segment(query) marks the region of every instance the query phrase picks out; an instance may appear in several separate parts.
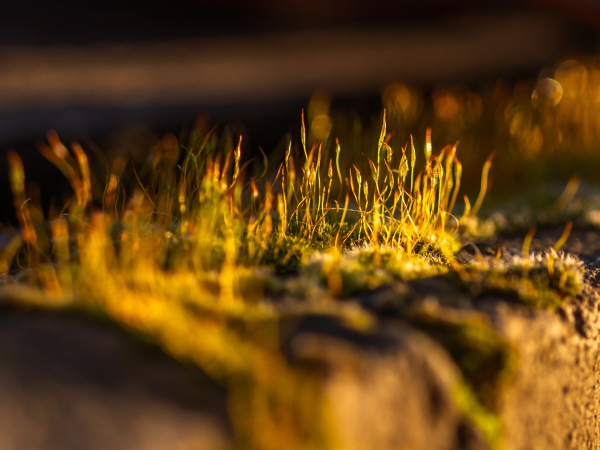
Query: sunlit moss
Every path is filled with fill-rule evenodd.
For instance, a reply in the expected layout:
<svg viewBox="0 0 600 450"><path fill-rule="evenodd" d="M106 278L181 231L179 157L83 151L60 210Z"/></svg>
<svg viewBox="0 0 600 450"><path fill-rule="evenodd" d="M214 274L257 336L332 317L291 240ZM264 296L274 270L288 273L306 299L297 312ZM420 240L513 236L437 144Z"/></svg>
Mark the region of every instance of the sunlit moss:
<svg viewBox="0 0 600 450"><path fill-rule="evenodd" d="M330 126L316 116L312 120L308 141L303 120L298 152L290 142L283 161L272 171L265 155L258 167L243 159L241 137L236 141L230 135L219 142L214 131L194 131L186 147L170 134L155 145L144 165L129 167L131 184L127 186L125 165L112 164L105 189L96 184L82 148L75 144L72 156L54 133L49 135L50 146L41 146L41 152L63 172L73 186L74 198L48 227L32 225L30 205L23 206L23 166L15 153L11 158L13 189L22 224L21 235L2 252L1 268L4 274L26 267L28 295L10 295L12 300L44 307L64 307L99 312L126 329L152 340L176 359L195 364L230 391L230 409L236 437L242 448L335 448L337 429L330 416L318 377L305 368L292 366L282 353L280 339L295 312L333 315L349 326L365 331L376 321L368 312L336 299L394 283L443 274L453 270L454 254L459 248L460 234L477 224L476 214L486 192L490 159L484 168L480 193L471 211L468 198L462 218L453 217L462 171L455 144L435 153L428 129L423 164L417 164L417 151L413 143L392 150L384 116L374 157L365 168L357 162L343 174L338 161L343 149L337 142L335 159L324 142ZM478 347L472 353L491 361L480 334L472 335L460 328L449 330L463 348ZM459 353L453 354L468 377L474 373L467 360ZM575 282L566 278L565 287Z"/></svg>
<svg viewBox="0 0 600 450"><path fill-rule="evenodd" d="M474 293L494 291L511 294L513 299L534 307L558 307L565 299L573 297L581 292L584 282L584 267L582 261L570 254L558 253L551 249L544 253L537 253L524 257L518 256L506 261L474 261L462 274L462 279Z"/></svg>
<svg viewBox="0 0 600 450"><path fill-rule="evenodd" d="M317 254L309 262L305 269L309 274L313 274L324 284L330 287L334 295L344 297L354 294L373 290L379 287L399 281L430 277L447 271L447 267L430 260L424 255L409 255L391 250L384 250L376 251L371 248L350 250L342 254Z"/></svg>

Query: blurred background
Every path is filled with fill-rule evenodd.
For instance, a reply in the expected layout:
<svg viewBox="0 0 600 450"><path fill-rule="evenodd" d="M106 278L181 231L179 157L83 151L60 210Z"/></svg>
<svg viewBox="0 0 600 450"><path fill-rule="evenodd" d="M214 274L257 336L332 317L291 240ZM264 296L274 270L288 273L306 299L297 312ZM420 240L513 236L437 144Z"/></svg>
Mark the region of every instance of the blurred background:
<svg viewBox="0 0 600 450"><path fill-rule="evenodd" d="M492 176L495 196L521 194L531 186L543 186L544 192L558 192L575 172L593 184L599 155L600 131L600 3L593 0L528 0L495 2L426 0L390 2L379 0L259 0L254 2L189 0L110 2L87 1L63 6L42 1L26 0L3 5L0 17L0 140L1 220L11 221L12 211L5 152L15 148L24 159L28 183L46 205L52 195L69 188L59 171L40 156L35 143L53 129L66 144L75 139L105 154L130 156L140 153L168 131L182 137L192 129L227 123L232 135L244 133L244 155L255 155L259 146L274 157L281 155L288 139L298 137L301 108L306 108L310 137L328 142L339 136L343 153L355 156L376 144L383 107L387 108L393 148L398 149L414 134L416 145L423 145L425 130L431 126L434 149L460 140L458 155L465 166L464 183L467 190L478 186L481 164L493 150L498 152Z"/></svg>

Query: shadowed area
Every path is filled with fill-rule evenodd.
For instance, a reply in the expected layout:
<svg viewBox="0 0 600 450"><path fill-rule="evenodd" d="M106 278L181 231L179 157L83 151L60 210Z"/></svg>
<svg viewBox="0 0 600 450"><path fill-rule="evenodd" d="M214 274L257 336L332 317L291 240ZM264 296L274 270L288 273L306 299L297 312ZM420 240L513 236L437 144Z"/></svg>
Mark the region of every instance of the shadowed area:
<svg viewBox="0 0 600 450"><path fill-rule="evenodd" d="M79 318L26 313L3 308L0 318L0 404L0 421L3 430L0 436L0 447L26 449L52 448L79 449L84 441L87 449L219 448L224 443L228 428L224 391L212 383L197 369L180 365L149 346L134 342L114 327Z"/></svg>

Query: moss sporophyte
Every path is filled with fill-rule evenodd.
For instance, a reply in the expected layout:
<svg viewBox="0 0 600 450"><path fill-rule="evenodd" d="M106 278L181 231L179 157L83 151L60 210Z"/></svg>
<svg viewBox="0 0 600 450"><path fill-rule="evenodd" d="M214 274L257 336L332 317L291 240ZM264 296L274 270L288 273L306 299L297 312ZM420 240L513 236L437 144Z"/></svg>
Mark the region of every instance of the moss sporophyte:
<svg viewBox="0 0 600 450"><path fill-rule="evenodd" d="M25 170L18 154L9 152L10 181L20 229L0 253L0 269L4 277L19 274L19 283L4 285L2 297L41 307L98 311L127 329L149 336L176 359L192 362L231 391L231 417L238 440L255 448L275 448L284 441L287 448L335 448L336 430L319 378L309 371L291 365L279 349L288 304L307 313L342 317L347 325L365 333L376 320L371 313L357 309L339 299L390 284L459 271L463 283L477 284L481 266L459 267L454 255L460 248L461 232L479 228L477 215L487 191L492 155L484 165L480 193L471 209L467 196L461 217L453 215L461 183L462 169L455 144L434 152L429 129L421 158L413 142L392 150L384 112L375 154L345 155L342 143L307 136L303 113L299 146L289 141L281 164L270 164L263 152L262 163L243 157L243 139L221 139L215 130L194 130L186 144L170 134L156 144L143 164L125 163L123 159L110 162L103 183L95 174L81 145L74 144L68 149L53 132L39 151L65 175L75 195L60 209L52 208L46 216L37 203L26 200ZM507 289L509 284L525 302L545 307L577 292L582 281L577 261L553 253L486 267L485 287ZM532 301L532 289L549 293L544 301ZM461 336L450 353L463 359ZM501 346L486 334L493 355ZM452 333L460 335L466 329L453 325Z"/></svg>

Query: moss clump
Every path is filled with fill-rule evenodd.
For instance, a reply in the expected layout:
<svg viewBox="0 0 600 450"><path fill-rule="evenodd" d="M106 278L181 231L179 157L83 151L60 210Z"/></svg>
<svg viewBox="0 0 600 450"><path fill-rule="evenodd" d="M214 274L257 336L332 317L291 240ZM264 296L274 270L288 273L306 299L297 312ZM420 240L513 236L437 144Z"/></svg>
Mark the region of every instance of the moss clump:
<svg viewBox="0 0 600 450"><path fill-rule="evenodd" d="M458 231L462 239L480 241L489 239L495 236L497 232L497 227L495 222L490 219L483 219L477 216L469 216L467 217L463 217L459 222L458 227Z"/></svg>
<svg viewBox="0 0 600 450"><path fill-rule="evenodd" d="M406 318L411 324L424 332L446 349L461 371L465 381L455 386L452 395L457 407L482 433L491 449L501 448L502 438L500 421L496 414L498 393L514 371L517 363L517 357L514 349L489 326L482 316L470 314L466 315L450 311L423 307L407 312Z"/></svg>
<svg viewBox="0 0 600 450"><path fill-rule="evenodd" d="M242 448L332 448L336 430L322 418L327 414L322 381L290 365L280 351L279 340L283 310L273 297L304 295L303 313L314 314L326 309L340 317L347 315L348 306L329 300L399 281L434 276L449 270L458 245L446 232L459 191L462 168L453 145L433 153L430 131L426 134L425 159L417 164L417 151L413 145L391 150L384 112L380 134L368 165L354 152L346 154L357 158L351 167L340 168L338 155L345 152L337 144L335 159L325 141L308 142L303 119L300 142L292 154L293 142L275 170L270 170L266 155L260 170L252 170L251 159L244 162L241 136L236 147L231 138L219 140L211 130L200 137L194 130L192 143L185 147L171 134L156 144L143 164L126 168L122 161L112 165L104 190L97 184L82 146L72 144L72 155L55 134L49 135L49 146L41 145L42 152L68 179L75 195L59 216L51 216L49 230L39 206L26 200L24 166L16 153L9 153L10 178L25 255L17 264L29 270L28 284L43 292L46 306L69 304L84 310L99 310L121 327L150 336L164 351L179 360L192 362L229 389L233 429ZM19 247L0 251L0 276L7 276ZM484 165L482 189L469 218L476 215L486 191L490 159ZM299 276L275 279L271 271ZM355 313L354 320L368 322Z"/></svg>
<svg viewBox="0 0 600 450"><path fill-rule="evenodd" d="M536 253L526 257L517 256L507 261L477 262L468 267L462 276L462 280L474 294L496 291L507 294L516 301L538 308L553 308L558 306L567 298L576 296L581 292L584 282L584 265L577 257L550 249L544 253Z"/></svg>
<svg viewBox="0 0 600 450"><path fill-rule="evenodd" d="M515 356L509 344L504 340L480 317L457 318L449 314L433 313L420 310L415 312L409 312L407 318L412 325L420 329L442 345L450 354L461 370L465 378L471 386L481 404L491 410L495 409L496 394L503 381L515 365Z"/></svg>
<svg viewBox="0 0 600 450"><path fill-rule="evenodd" d="M304 240L296 236L272 236L268 243L265 251L260 261L261 265L271 267L279 274L289 274L297 272L310 250L308 246Z"/></svg>
<svg viewBox="0 0 600 450"><path fill-rule="evenodd" d="M430 277L444 273L448 270L446 266L430 262L425 256L417 255L410 255L393 250L372 249L368 247L349 251L340 254L335 252L315 254L308 263L305 269L308 275L317 279L322 284L333 288L333 295L340 297L346 297L356 294L376 289L381 286L395 282Z"/></svg>
<svg viewBox="0 0 600 450"><path fill-rule="evenodd" d="M468 383L457 383L452 390L452 398L458 409L463 413L465 417L479 429L484 436L487 443L492 450L497 450L503 448L503 440L501 423L498 416L482 407Z"/></svg>

